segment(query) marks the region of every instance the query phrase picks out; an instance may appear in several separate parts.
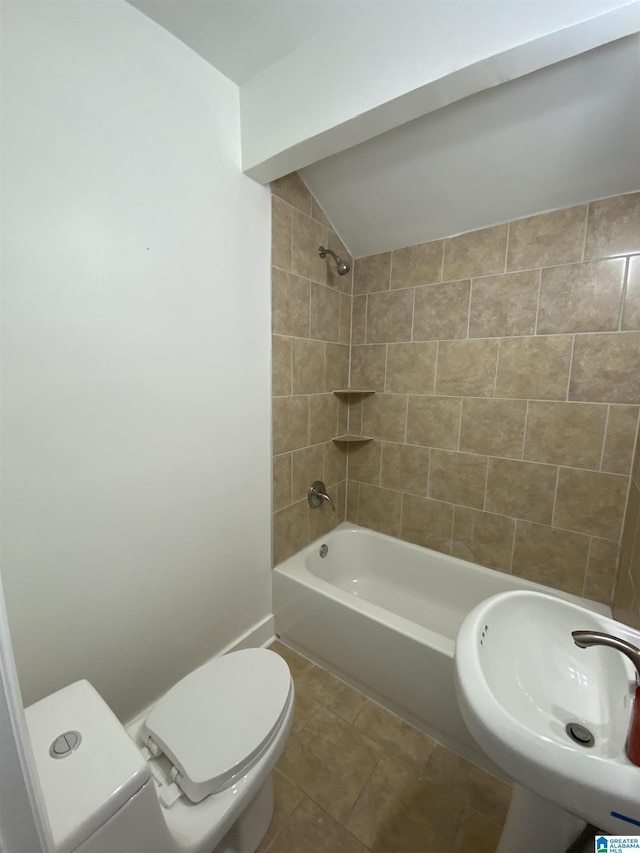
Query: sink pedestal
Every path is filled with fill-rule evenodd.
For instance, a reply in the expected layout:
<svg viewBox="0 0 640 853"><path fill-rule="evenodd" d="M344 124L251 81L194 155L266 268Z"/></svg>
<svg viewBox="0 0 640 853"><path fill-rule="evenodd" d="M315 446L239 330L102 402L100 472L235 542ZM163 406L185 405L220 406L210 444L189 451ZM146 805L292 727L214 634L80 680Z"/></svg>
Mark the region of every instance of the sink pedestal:
<svg viewBox="0 0 640 853"><path fill-rule="evenodd" d="M510 806L496 853L532 853L532 851L544 851L544 853L564 853L586 826L586 822L565 811L553 803L541 797L518 784L514 782Z"/></svg>

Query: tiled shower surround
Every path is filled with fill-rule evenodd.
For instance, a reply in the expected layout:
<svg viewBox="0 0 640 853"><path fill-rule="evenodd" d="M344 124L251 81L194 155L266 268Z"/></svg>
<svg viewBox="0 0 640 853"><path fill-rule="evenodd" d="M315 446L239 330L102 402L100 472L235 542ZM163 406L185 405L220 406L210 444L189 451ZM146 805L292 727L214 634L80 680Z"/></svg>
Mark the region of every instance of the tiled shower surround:
<svg viewBox="0 0 640 853"><path fill-rule="evenodd" d="M338 434L347 430L372 437L372 441L349 448L346 519L409 541L607 603L611 600L637 433L640 398L640 260L640 194L615 197L356 260L351 303L344 282L324 279L325 267L313 267L313 251L326 237L339 254L345 252L298 176L289 176L275 186L273 276L274 338L274 521L275 563L301 548L343 515L309 511L302 493L321 468L341 503L344 499L344 449L330 445L330 423ZM637 617L640 597L640 492L636 462L616 604ZM348 406L329 392L348 385L377 392ZM346 372L346 345L350 344L350 379ZM350 337L345 318L352 314Z"/></svg>

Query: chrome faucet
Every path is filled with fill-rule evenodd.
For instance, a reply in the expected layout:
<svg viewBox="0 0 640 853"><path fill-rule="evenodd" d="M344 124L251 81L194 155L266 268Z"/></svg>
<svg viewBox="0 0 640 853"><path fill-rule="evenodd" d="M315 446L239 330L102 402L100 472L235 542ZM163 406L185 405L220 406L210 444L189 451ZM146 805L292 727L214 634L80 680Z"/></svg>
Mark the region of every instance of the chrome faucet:
<svg viewBox="0 0 640 853"><path fill-rule="evenodd" d="M328 502L335 513L335 506L333 501L326 491L326 487L324 482L318 480L313 482L308 491L308 499L309 505L313 508L317 508L321 506L323 502Z"/></svg>
<svg viewBox="0 0 640 853"><path fill-rule="evenodd" d="M581 648L585 648L596 645L604 645L615 649L619 651L630 659L636 668L636 682L640 685L640 650L626 641L609 634L595 631L581 630L571 632L576 645Z"/></svg>

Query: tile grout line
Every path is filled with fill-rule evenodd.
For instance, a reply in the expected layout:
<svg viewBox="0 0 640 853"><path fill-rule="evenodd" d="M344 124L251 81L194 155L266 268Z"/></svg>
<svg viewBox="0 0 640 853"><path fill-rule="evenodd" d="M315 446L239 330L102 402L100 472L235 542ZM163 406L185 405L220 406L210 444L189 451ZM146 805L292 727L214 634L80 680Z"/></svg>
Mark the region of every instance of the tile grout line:
<svg viewBox="0 0 640 853"><path fill-rule="evenodd" d="M583 578L582 591L581 593L582 597L586 597L585 592L586 592L587 582L589 574L589 567L590 563L593 540L592 534L589 538L589 542L587 552Z"/></svg>
<svg viewBox="0 0 640 853"><path fill-rule="evenodd" d="M505 256L503 274L506 274L508 270L508 260L510 237L510 232L511 220L507 224L507 230L505 250Z"/></svg>
<svg viewBox="0 0 640 853"><path fill-rule="evenodd" d="M591 204L589 201L586 205L586 208L584 224L584 233L581 260L583 262L585 261L586 253L587 240L588 230L588 226Z"/></svg>
<svg viewBox="0 0 640 853"><path fill-rule="evenodd" d="M530 461L525 459L525 455L527 432L529 424L528 422L529 416L530 400L527 400L525 407L525 414L523 432L522 446L521 451L520 461Z"/></svg>
<svg viewBox="0 0 640 853"><path fill-rule="evenodd" d="M534 328L534 336L539 336L538 331L538 326L540 305L542 289L542 268L538 272L538 289L536 301L536 312Z"/></svg>
<svg viewBox="0 0 640 853"><path fill-rule="evenodd" d="M563 529L555 526L555 519L557 506L558 490L560 474L560 466L557 466L556 471L556 481L554 491L554 498L550 524L549 527L553 529Z"/></svg>
<svg viewBox="0 0 640 853"><path fill-rule="evenodd" d="M571 351L569 361L567 382L566 393L564 401L558 401L561 402L573 402L570 400L571 382L573 367L574 356L576 336L573 334L571 344Z"/></svg>
<svg viewBox="0 0 640 853"><path fill-rule="evenodd" d="M631 267L631 260L630 256L627 256L624 271L622 293L617 331L620 332L624 331L622 327L626 299L628 287L628 283Z"/></svg>
<svg viewBox="0 0 640 853"><path fill-rule="evenodd" d="M609 403L607 407L603 432L600 458L599 467L599 472L604 472L603 466L608 434L610 416L611 414L611 404Z"/></svg>

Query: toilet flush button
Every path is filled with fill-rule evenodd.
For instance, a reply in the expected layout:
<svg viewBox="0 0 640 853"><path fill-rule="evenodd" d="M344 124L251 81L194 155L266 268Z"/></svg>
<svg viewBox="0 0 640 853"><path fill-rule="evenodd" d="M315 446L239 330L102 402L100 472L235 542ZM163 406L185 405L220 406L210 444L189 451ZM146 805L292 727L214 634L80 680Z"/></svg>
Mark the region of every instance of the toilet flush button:
<svg viewBox="0 0 640 853"><path fill-rule="evenodd" d="M66 757L78 748L81 742L82 738L79 732L75 731L69 731L56 738L50 747L49 754L54 758L58 759Z"/></svg>

